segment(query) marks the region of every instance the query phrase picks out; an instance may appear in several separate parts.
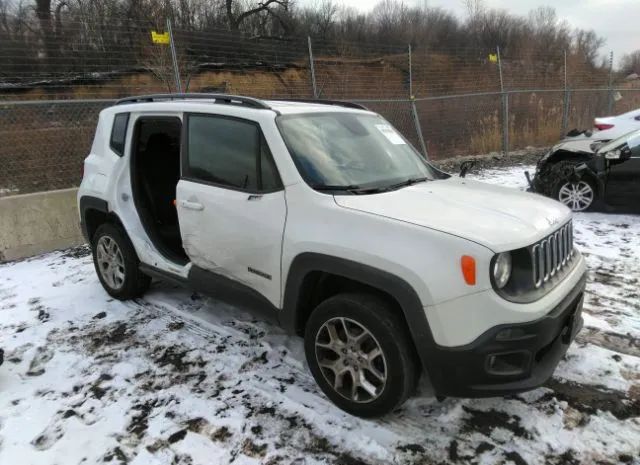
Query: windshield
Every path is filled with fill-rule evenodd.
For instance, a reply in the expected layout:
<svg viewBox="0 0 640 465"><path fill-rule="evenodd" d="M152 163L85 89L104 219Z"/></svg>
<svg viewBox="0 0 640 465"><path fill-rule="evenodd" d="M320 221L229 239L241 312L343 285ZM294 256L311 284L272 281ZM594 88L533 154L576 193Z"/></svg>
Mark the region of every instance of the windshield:
<svg viewBox="0 0 640 465"><path fill-rule="evenodd" d="M627 133L620 137L612 140L601 146L597 149L597 152L603 154L621 146L627 142L632 137L640 135L640 130L635 130Z"/></svg>
<svg viewBox="0 0 640 465"><path fill-rule="evenodd" d="M319 190L385 189L433 179L437 176L435 170L427 164L421 156L391 125L380 116L363 114L336 112L279 116L278 125L287 146L301 175L310 186Z"/></svg>

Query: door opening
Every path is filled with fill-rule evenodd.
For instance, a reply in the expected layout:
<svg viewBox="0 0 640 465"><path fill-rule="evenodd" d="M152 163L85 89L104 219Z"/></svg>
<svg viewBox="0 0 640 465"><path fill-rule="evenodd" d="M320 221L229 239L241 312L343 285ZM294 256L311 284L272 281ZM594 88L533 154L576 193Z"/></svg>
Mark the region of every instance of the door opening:
<svg viewBox="0 0 640 465"><path fill-rule="evenodd" d="M189 260L183 248L175 202L176 196L176 187L180 178L180 144L182 123L178 117L140 117L136 123L133 138L131 162L131 174L134 202L145 231L160 253L172 261L181 264L186 264Z"/></svg>

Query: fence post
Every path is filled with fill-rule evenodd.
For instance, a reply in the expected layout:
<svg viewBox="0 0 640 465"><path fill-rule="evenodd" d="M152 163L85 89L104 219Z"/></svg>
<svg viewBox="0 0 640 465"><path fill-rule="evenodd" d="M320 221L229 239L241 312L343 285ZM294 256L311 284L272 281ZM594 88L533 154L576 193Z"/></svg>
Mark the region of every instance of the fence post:
<svg viewBox="0 0 640 465"><path fill-rule="evenodd" d="M413 91L413 87L412 60L412 48L410 43L408 46L408 66L409 74L409 94L411 99L415 98L414 97Z"/></svg>
<svg viewBox="0 0 640 465"><path fill-rule="evenodd" d="M608 88L608 92L607 115L611 115L613 112L614 97L613 94L613 52L611 50L609 60L609 69Z"/></svg>
<svg viewBox="0 0 640 465"><path fill-rule="evenodd" d="M567 50L564 50L564 87L563 110L561 132L560 137L564 138L568 130L568 125L570 106L571 95L568 82L567 54Z"/></svg>
<svg viewBox="0 0 640 465"><path fill-rule="evenodd" d="M409 80L409 92L411 108L412 118L413 118L417 136L420 143L422 152L425 159L428 159L428 154L422 131L419 117L415 101L415 97L413 93L413 83L412 60L412 48L410 43L408 46Z"/></svg>
<svg viewBox="0 0 640 465"><path fill-rule="evenodd" d="M167 32L169 33L170 41L170 47L173 66L176 89L178 93L182 93L182 88L181 79L177 57L174 38L172 28L171 20L169 18L166 20Z"/></svg>
<svg viewBox="0 0 640 465"><path fill-rule="evenodd" d="M509 102L508 93L505 92L501 59L500 48L498 45L496 48L499 73L502 108L502 127L503 131L502 138L502 144L503 154L507 156L509 149Z"/></svg>
<svg viewBox="0 0 640 465"><path fill-rule="evenodd" d="M309 57L310 69L312 84L313 98L316 99L318 98L317 87L316 83L315 68L313 56L312 43L311 38L312 37L308 36L308 51Z"/></svg>
<svg viewBox="0 0 640 465"><path fill-rule="evenodd" d="M424 139L419 118L416 106L415 100L413 97L411 100L411 108L416 129L416 131L421 147L425 159L429 159L426 145Z"/></svg>

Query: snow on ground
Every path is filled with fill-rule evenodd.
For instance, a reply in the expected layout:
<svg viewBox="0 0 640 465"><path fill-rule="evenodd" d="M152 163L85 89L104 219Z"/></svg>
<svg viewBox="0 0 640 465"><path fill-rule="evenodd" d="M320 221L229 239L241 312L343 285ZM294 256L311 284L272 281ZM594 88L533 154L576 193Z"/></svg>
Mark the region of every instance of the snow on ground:
<svg viewBox="0 0 640 465"><path fill-rule="evenodd" d="M431 464L442 463L585 464L640 463L640 275L640 217L584 213L575 216L576 242L592 268L585 305L585 327L546 387L515 396L480 400L450 399L439 402L422 392L393 414L375 421L357 419L340 411L323 396L305 367L301 341L239 310L167 284L156 283L143 299L122 303L109 298L98 283L88 250L83 247L0 266L0 347L5 349L5 363L0 369L0 464L225 464ZM485 171L472 177L521 189L525 187L522 167Z"/></svg>

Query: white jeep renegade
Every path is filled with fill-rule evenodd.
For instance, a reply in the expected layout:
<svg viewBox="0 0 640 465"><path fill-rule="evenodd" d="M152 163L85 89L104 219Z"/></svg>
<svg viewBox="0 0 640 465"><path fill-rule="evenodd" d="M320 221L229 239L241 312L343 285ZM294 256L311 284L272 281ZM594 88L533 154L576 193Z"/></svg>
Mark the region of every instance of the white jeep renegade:
<svg viewBox="0 0 640 465"><path fill-rule="evenodd" d="M393 410L411 394L423 373L437 396L483 397L529 390L546 382L582 324L581 311L586 275L585 259L573 247L571 212L558 202L539 196L450 176L433 167L382 117L354 104L340 102L269 101L237 96L188 94L132 97L102 111L78 196L83 231L91 245L98 277L107 292L118 300L142 295L153 277L176 282L219 299L268 314L292 334L303 335L308 366L322 390L339 407L358 416L377 416Z"/></svg>

